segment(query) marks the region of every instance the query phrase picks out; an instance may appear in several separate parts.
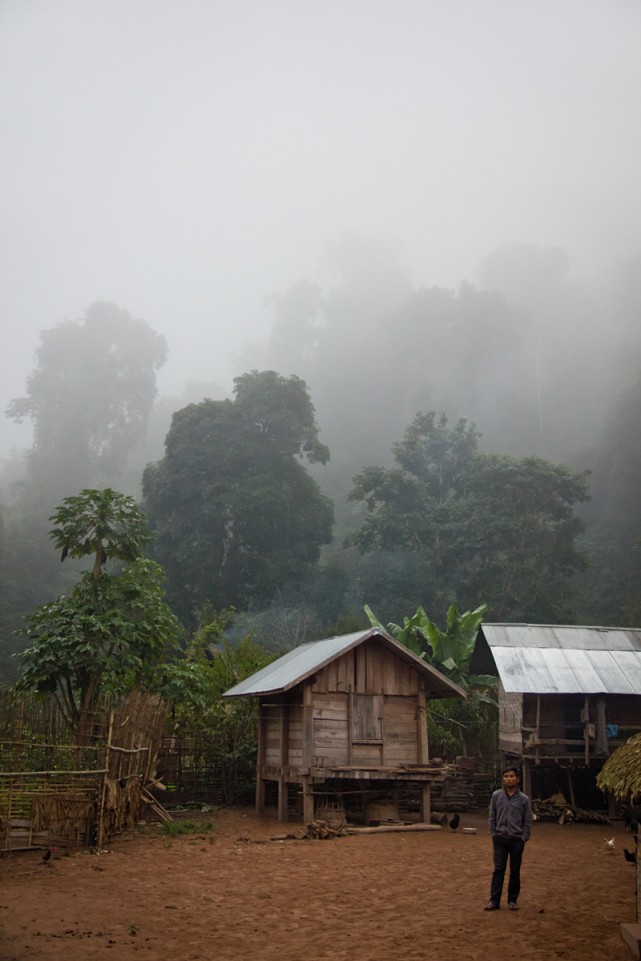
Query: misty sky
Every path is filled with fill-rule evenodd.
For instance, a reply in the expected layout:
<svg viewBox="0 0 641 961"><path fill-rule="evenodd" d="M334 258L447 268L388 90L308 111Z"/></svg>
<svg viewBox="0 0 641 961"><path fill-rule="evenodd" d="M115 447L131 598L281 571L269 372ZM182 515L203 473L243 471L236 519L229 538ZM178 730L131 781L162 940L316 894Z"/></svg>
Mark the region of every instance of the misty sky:
<svg viewBox="0 0 641 961"><path fill-rule="evenodd" d="M567 247L574 278L586 283L616 267L641 246L641 2L634 0L189 0L0 0L0 232L1 408L23 393L41 330L80 316L97 299L111 300L147 321L169 341L169 359L158 380L162 393L180 393L187 380L217 381L227 388L234 373L228 359L247 341L265 340L273 318L265 299L305 275L331 285L327 246L348 230L391 241L416 284L449 286L470 278L483 257L509 241ZM2 415L2 451L20 442L23 433Z"/></svg>

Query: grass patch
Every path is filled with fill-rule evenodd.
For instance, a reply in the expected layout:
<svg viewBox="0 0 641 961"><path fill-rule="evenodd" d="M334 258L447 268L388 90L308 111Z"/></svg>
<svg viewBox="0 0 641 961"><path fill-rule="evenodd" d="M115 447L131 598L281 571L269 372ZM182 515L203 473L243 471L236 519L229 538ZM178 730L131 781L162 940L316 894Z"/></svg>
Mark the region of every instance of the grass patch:
<svg viewBox="0 0 641 961"><path fill-rule="evenodd" d="M171 837L175 837L184 835L197 834L213 830L213 824L208 821L197 821L185 819L186 820L179 820L163 822L161 830L164 834Z"/></svg>

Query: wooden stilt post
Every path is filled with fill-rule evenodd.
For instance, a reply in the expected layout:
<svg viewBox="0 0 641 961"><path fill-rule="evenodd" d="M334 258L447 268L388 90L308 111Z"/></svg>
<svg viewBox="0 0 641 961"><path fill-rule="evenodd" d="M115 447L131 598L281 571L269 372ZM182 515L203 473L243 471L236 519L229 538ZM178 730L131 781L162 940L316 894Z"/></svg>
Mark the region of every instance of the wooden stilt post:
<svg viewBox="0 0 641 961"><path fill-rule="evenodd" d="M523 784L522 782L523 791L528 797L532 798L532 761L528 758L523 758L522 765Z"/></svg>
<svg viewBox="0 0 641 961"><path fill-rule="evenodd" d="M310 771L314 761L314 728L313 691L310 683L305 683L303 691L303 769L308 772ZM303 810L303 822L307 825L313 821L315 815L314 792L314 782L312 776L308 773L302 776ZM348 737L351 741L351 732Z"/></svg>
<svg viewBox="0 0 641 961"><path fill-rule="evenodd" d="M262 814L265 809L265 781L263 775L263 769L265 762L265 745L266 741L265 732L266 716L262 700L259 703L258 734L257 756L256 769L256 785L255 804L257 813Z"/></svg>
<svg viewBox="0 0 641 961"><path fill-rule="evenodd" d="M427 699L424 681L419 681L418 697L417 730L418 763L422 765L429 765L429 741ZM428 782L420 787L420 813L421 821L429 824L431 815L431 784Z"/></svg>
<svg viewBox="0 0 641 961"><path fill-rule="evenodd" d="M306 825L314 821L315 815L315 809L313 785L310 778L305 776L302 780L303 800L303 821Z"/></svg>
<svg viewBox="0 0 641 961"><path fill-rule="evenodd" d="M428 824L430 823L431 813L431 785L429 783L421 785L420 793L420 813L421 821Z"/></svg>
<svg viewBox="0 0 641 961"><path fill-rule="evenodd" d="M568 781L568 785L570 797L570 802L573 807L575 807L575 798L573 785L571 771L571 767L567 767Z"/></svg>
<svg viewBox="0 0 641 961"><path fill-rule="evenodd" d="M589 763L590 749L590 732L589 709L589 695L586 695L584 705L584 714L585 718L584 725L584 761L587 767Z"/></svg>

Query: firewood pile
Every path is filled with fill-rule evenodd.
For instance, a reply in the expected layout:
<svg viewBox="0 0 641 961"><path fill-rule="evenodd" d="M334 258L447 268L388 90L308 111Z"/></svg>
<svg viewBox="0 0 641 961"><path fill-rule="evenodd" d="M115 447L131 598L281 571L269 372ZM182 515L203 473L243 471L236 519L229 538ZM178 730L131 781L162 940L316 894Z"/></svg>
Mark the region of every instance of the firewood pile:
<svg viewBox="0 0 641 961"><path fill-rule="evenodd" d="M547 799L532 801L533 813L538 821L556 821L560 824L571 823L600 823L607 824L611 822L605 812L583 809L568 803L562 794L557 794Z"/></svg>
<svg viewBox="0 0 641 961"><path fill-rule="evenodd" d="M337 827L332 827L329 822L323 819L318 819L306 825L307 829L306 838L324 840L344 835L347 832L344 824Z"/></svg>

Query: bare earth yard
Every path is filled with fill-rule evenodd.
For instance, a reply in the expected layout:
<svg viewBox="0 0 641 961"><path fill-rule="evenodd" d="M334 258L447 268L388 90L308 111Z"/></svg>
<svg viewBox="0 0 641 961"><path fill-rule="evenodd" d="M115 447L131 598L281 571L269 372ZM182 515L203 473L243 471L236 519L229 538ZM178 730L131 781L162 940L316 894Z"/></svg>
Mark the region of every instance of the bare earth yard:
<svg viewBox="0 0 641 961"><path fill-rule="evenodd" d="M524 855L521 910L485 913L491 869L491 847L483 814L463 815L461 826L478 826L476 836L444 830L426 832L369 834L328 840L269 840L286 832L303 837L302 823L279 824L272 817L258 818L249 810L225 809L202 817L213 825L211 831L169 839L153 824L109 845L109 852L57 854L46 864L37 852L17 853L0 859L0 960L9 961L162 959L166 961L413 961L461 961L519 957L519 961L627 961L634 956L620 936L619 923L635 922L635 868L623 858L623 846L633 847L620 822L611 826L537 823ZM604 837L616 837L616 853L607 854Z"/></svg>

